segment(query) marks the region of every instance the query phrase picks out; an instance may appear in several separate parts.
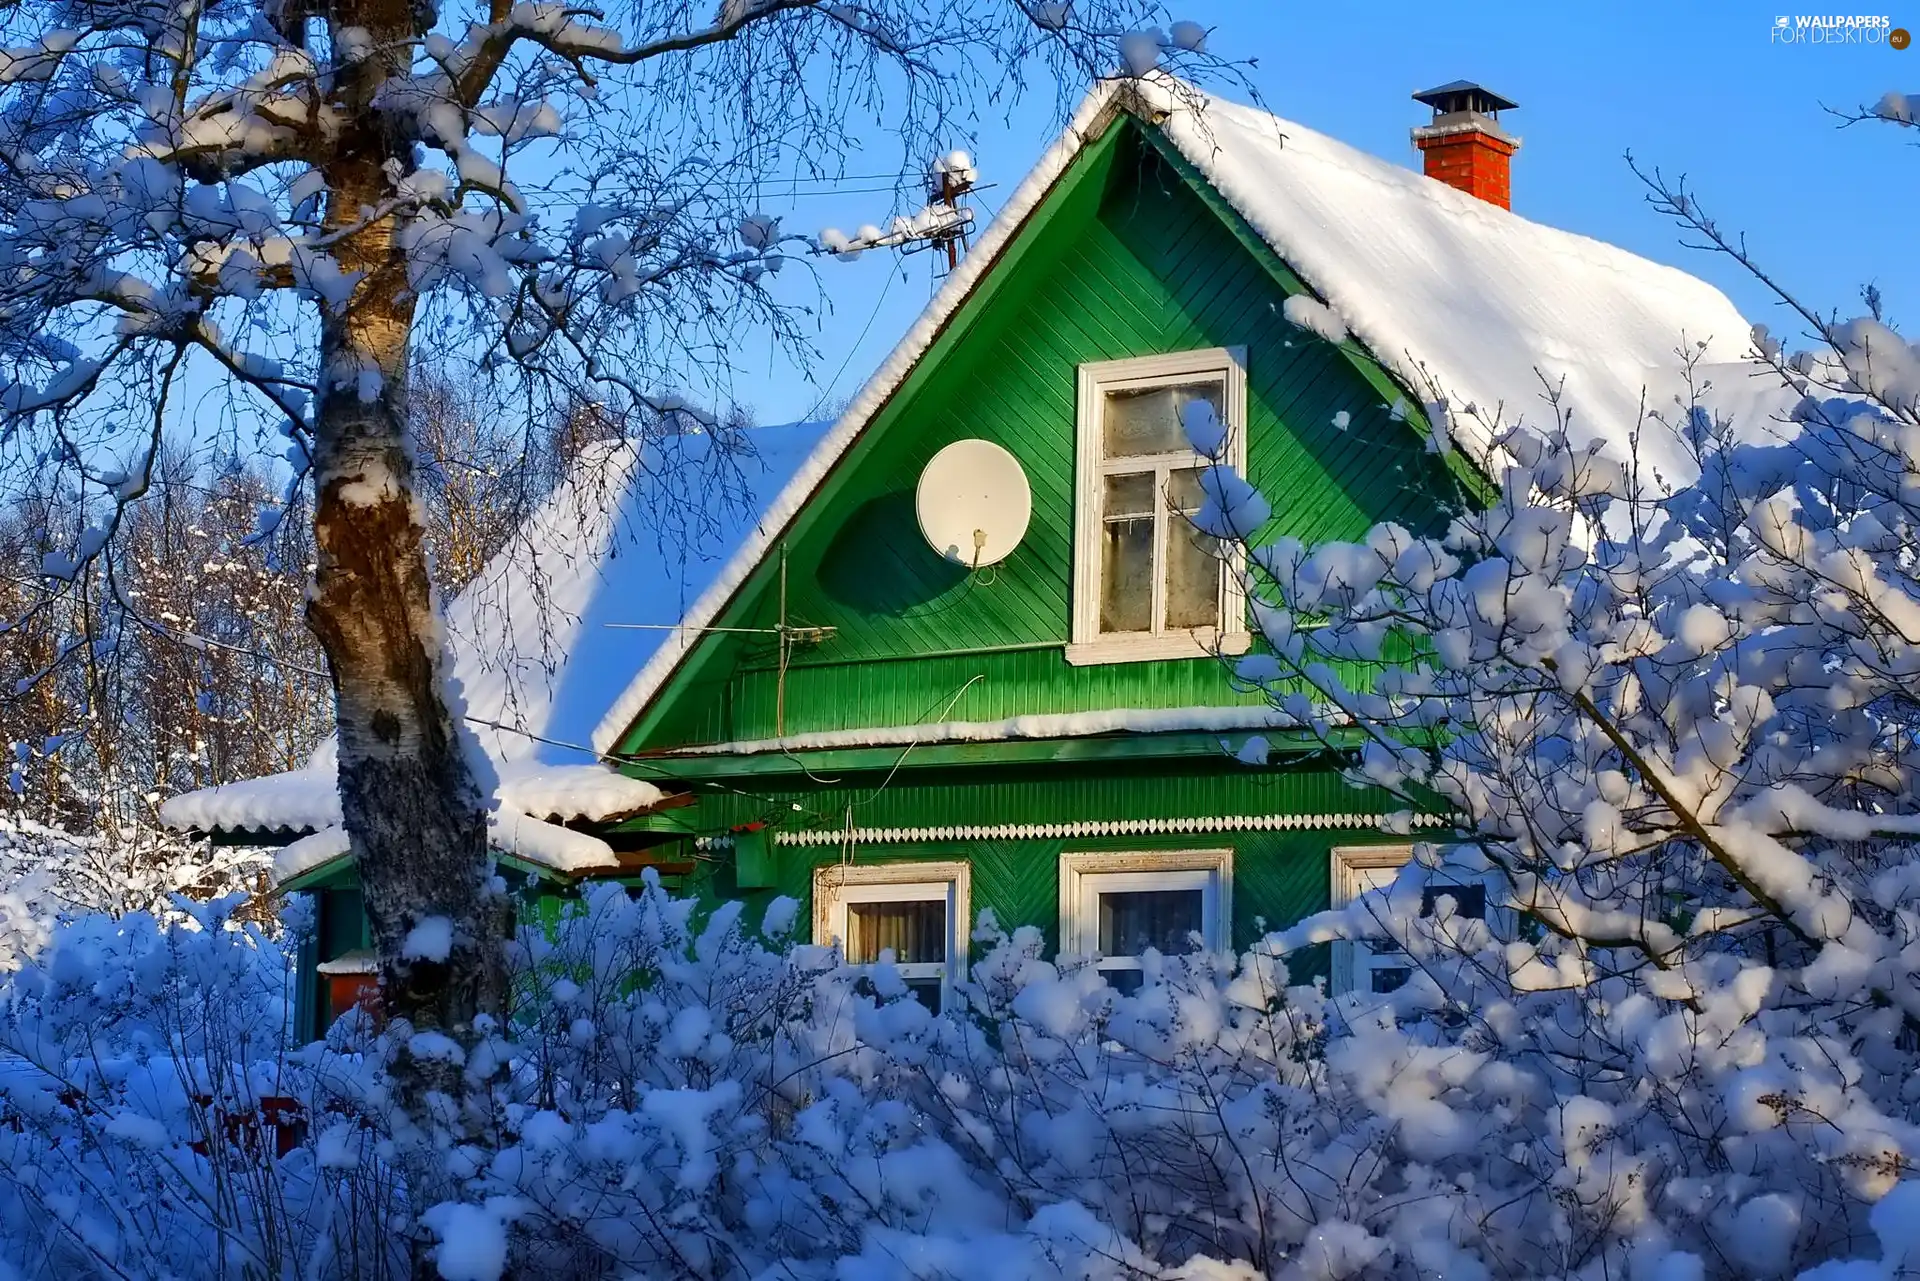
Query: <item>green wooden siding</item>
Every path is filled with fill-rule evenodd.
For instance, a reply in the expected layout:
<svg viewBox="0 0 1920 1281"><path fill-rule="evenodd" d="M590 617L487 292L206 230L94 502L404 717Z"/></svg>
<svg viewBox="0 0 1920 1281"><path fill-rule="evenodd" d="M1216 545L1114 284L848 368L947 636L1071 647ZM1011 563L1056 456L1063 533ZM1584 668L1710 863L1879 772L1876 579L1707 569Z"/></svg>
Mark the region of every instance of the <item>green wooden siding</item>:
<svg viewBox="0 0 1920 1281"><path fill-rule="evenodd" d="M696 830L717 833L748 822L767 822L772 831L838 832L850 822L854 828L927 828L1275 814L1380 814L1393 807L1382 793L1348 787L1328 761L1301 761L1286 769L1254 770L1215 760L1117 763L1097 771L979 766L846 776L832 783L754 791L717 789L703 794L688 816ZM921 860L967 860L972 868L972 910L991 909L1002 927L1039 926L1053 949L1057 944L1059 857L1064 852L1232 849L1236 852L1232 942L1237 949L1328 904L1330 850L1338 845L1392 842L1374 826L1348 828L878 842L855 844L850 860L862 865ZM752 887L737 882L725 852L708 852L690 889L711 900L744 899L754 920L774 895L790 895L803 903L802 922L810 921L813 870L850 855L838 842L822 845L773 844L770 883ZM1300 975L1323 972L1324 957L1306 958Z"/></svg>
<svg viewBox="0 0 1920 1281"><path fill-rule="evenodd" d="M836 832L851 818L853 826L871 828L1007 824L1034 824L1271 814L1382 813L1392 808L1382 793L1350 788L1326 762L1306 761L1289 768L1250 769L1219 755L1172 762L1114 762L1095 770L1000 768L986 765L927 770L904 768L889 779L883 771L838 777L829 783L795 786L790 775L780 783L717 784L699 789L697 802L684 812L693 831L717 835L750 822L764 822L781 831Z"/></svg>
<svg viewBox="0 0 1920 1281"><path fill-rule="evenodd" d="M970 863L972 912L991 909L1003 929L1034 924L1044 931L1049 953L1058 947L1059 861L1062 853L1131 852L1232 849L1234 853L1232 944L1242 949L1263 935L1325 907L1330 895L1330 850L1336 845L1380 841L1378 832L1325 830L1081 837L1066 839L977 841L872 846L860 852L857 862L865 864L964 859ZM837 848L782 848L778 883L770 892L796 897L805 905L801 920L810 920L813 871L840 860Z"/></svg>
<svg viewBox="0 0 1920 1281"><path fill-rule="evenodd" d="M1217 346L1248 348L1250 473L1275 501L1275 532L1311 541L1357 536L1379 518L1430 528L1461 490L1410 424L1395 417L1358 357L1292 327L1280 314L1288 287L1128 123L1088 149L789 531L784 560L788 621L836 628L825 643L796 649L784 680L785 733L1118 707L1166 707L1258 701L1232 689L1218 665L1205 659L1073 667L1066 662L1072 579L1076 373L1080 363ZM1021 547L1002 564L973 575L945 562L923 543L913 512L913 491L923 465L944 445L969 436L996 440L1021 460L1033 489L1033 519ZM622 745L627 750L774 736L781 678L771 641L716 634L705 639ZM779 620L782 564L770 557L717 623L768 628Z"/></svg>
<svg viewBox="0 0 1920 1281"><path fill-rule="evenodd" d="M1219 756L1112 762L1095 767L974 766L851 773L826 781L704 785L685 813L691 831L720 835L750 823L767 823L767 833L871 828L917 828L1195 818L1237 815L1381 814L1394 807L1382 793L1348 787L1331 760L1303 755L1264 771L1246 768ZM971 910L991 909L1002 927L1039 926L1050 951L1057 946L1059 860L1063 852L1234 850L1232 945L1237 949L1328 905L1331 848L1397 840L1364 826L1292 830L1094 835L1078 837L868 842L847 851L837 842L819 845L770 844L758 886L740 884L727 850L696 851L691 838L677 838L659 852L695 863L695 872L669 889L712 903L740 898L754 923L775 895L790 895L801 902L802 939L811 916L813 870L850 856L857 864L964 859L971 865ZM369 944L358 889L348 866L337 883L316 892L319 910L314 946L303 951L300 968L301 1025L312 1037L323 1034L316 963ZM509 874L521 923L552 926L576 887ZM1294 978L1304 980L1325 973L1327 958L1315 951L1289 962Z"/></svg>
<svg viewBox="0 0 1920 1281"><path fill-rule="evenodd" d="M1062 853L1135 852L1229 849L1234 851L1233 917L1229 942L1237 951L1329 904L1331 889L1331 852L1334 847L1387 841L1377 830L1347 829L1084 837L1065 839L940 842L871 846L858 851L856 862L864 865L918 861L966 859L971 869L971 912L990 909L1004 930L1032 924L1043 930L1048 955L1058 947L1059 865ZM744 898L754 921L776 894L793 897L803 905L798 917L803 935L811 919L813 871L841 860L838 848L784 847L779 851L777 883L768 889L737 891L720 874L712 883L713 896ZM1324 949L1315 949L1289 961L1294 979L1303 981L1326 973Z"/></svg>

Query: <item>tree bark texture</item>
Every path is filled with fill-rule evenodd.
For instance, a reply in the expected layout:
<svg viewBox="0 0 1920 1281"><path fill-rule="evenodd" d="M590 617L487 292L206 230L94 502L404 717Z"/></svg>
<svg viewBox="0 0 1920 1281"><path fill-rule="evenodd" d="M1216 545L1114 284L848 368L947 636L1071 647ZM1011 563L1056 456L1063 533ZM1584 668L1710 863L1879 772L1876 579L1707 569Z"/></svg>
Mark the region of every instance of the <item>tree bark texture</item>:
<svg viewBox="0 0 1920 1281"><path fill-rule="evenodd" d="M402 71L418 38L419 14L404 0L341 0L328 13L334 30L357 25L372 34L375 56L343 70L336 91L347 106L346 125L324 167L330 195L325 218L339 268L360 278L344 308L321 303L321 387L313 429L317 571L307 617L328 658L336 696L341 804L379 960L381 997L387 1017L471 1047L478 1016L498 1013L504 1005L505 963L489 881L485 802L445 699L439 670L442 626L433 598L406 434L407 374L415 304L391 217L377 213L393 189L389 176L413 169L412 141L394 134L371 104L383 80ZM461 1094L461 1070L447 1059L415 1055L402 1043L393 1058L401 1104L420 1123L430 1093ZM435 916L451 921L453 943L444 960L405 956L405 942L416 925Z"/></svg>

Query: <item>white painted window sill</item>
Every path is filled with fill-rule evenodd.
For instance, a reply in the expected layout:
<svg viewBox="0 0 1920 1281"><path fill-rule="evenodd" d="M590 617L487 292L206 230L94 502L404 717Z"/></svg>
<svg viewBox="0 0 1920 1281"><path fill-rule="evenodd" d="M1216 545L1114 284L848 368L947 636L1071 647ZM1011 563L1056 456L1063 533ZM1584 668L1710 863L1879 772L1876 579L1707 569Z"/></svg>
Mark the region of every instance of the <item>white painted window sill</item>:
<svg viewBox="0 0 1920 1281"><path fill-rule="evenodd" d="M1238 632L1219 637L1210 632L1104 638L1094 641L1070 643L1065 648L1065 656L1070 665L1082 666L1147 661L1210 658L1219 653L1231 655L1245 654L1250 646L1250 633Z"/></svg>

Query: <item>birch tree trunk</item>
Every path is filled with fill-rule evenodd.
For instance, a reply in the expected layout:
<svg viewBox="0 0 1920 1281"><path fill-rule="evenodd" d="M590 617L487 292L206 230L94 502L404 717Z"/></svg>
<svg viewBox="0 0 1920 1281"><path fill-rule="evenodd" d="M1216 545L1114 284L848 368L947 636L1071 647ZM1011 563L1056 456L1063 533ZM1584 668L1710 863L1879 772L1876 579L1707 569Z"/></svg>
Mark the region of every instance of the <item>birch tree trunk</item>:
<svg viewBox="0 0 1920 1281"><path fill-rule="evenodd" d="M391 218L378 211L393 187L385 174L413 170L413 143L380 127L389 116L366 108L417 40L415 11L403 0L345 0L330 14L335 28L361 26L371 34L377 53L341 72L349 125L324 169L331 198L325 220L341 270L361 276L344 310L322 305L322 387L315 416L314 482L317 571L307 617L328 658L336 695L341 802L378 958L384 1012L419 1032L438 1032L469 1048L475 1040L477 1018L503 1009L506 964L489 881L484 798L446 701L439 669L443 649L406 439L407 372L415 303ZM461 1069L445 1057L417 1055L402 1041L393 1060L402 1105L418 1124L430 1093L460 1094ZM413 929L432 917L451 923L451 948L408 948Z"/></svg>

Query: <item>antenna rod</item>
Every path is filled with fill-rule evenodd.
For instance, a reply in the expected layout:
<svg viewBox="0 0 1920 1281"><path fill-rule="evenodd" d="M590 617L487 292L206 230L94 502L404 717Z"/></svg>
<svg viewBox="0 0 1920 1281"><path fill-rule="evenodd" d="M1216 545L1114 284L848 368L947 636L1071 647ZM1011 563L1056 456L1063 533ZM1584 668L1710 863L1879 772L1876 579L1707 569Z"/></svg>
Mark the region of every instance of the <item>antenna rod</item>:
<svg viewBox="0 0 1920 1281"><path fill-rule="evenodd" d="M680 624L620 623L602 623L603 628L629 630L665 630L744 634L778 634L780 628L757 628L706 626L698 627Z"/></svg>
<svg viewBox="0 0 1920 1281"><path fill-rule="evenodd" d="M783 539L780 550L779 644L779 657L776 692L776 738L784 737L785 682L789 655L789 642L787 622L788 568L787 544Z"/></svg>

